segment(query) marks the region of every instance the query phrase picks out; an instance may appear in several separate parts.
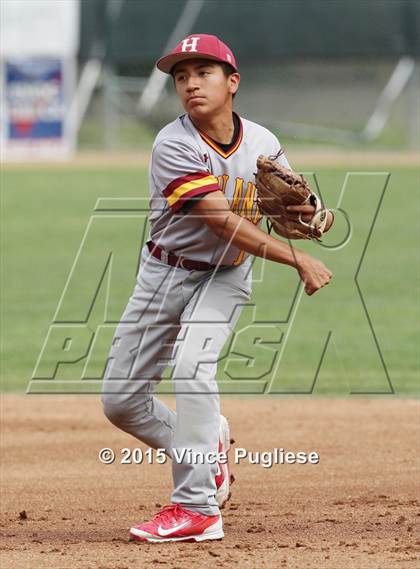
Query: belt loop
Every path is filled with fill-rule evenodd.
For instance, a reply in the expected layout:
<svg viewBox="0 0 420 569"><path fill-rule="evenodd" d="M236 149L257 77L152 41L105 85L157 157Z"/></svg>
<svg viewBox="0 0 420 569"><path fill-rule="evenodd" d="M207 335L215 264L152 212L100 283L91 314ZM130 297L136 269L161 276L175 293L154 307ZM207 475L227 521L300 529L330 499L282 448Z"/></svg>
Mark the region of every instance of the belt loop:
<svg viewBox="0 0 420 569"><path fill-rule="evenodd" d="M161 255L160 257L162 261L166 264L168 264L168 259L169 255L165 250L161 249L160 253Z"/></svg>

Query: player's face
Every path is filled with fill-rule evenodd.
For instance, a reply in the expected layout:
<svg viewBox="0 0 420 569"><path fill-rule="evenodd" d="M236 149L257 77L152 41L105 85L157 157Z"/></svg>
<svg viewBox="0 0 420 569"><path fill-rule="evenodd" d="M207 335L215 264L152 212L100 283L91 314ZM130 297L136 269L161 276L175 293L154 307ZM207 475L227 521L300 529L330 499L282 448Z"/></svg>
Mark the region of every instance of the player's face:
<svg viewBox="0 0 420 569"><path fill-rule="evenodd" d="M191 117L202 118L206 116L210 116L225 107L228 108L232 106L232 96L238 89L240 77L238 72L226 77L221 66L209 60L200 59L179 62L174 69L174 79L176 90L184 108Z"/></svg>

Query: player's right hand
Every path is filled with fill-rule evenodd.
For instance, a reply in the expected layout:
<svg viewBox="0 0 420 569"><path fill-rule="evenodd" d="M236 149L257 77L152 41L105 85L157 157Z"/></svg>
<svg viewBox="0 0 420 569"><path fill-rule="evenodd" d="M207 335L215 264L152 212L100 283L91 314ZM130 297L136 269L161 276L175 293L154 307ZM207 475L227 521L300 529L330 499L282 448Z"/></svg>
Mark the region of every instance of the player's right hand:
<svg viewBox="0 0 420 569"><path fill-rule="evenodd" d="M315 292L329 283L332 277L332 272L325 266L323 262L308 255L303 255L298 262L297 269L302 280L305 286L305 292L309 295L315 294Z"/></svg>

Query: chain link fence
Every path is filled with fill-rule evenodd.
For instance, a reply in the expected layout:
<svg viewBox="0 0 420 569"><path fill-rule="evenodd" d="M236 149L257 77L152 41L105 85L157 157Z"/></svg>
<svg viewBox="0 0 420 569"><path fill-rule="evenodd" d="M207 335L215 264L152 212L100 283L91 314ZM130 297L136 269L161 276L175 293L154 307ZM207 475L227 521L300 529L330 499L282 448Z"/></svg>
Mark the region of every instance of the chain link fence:
<svg viewBox="0 0 420 569"><path fill-rule="evenodd" d="M260 123L274 131L283 142L290 144L330 144L347 147L351 146L383 148L415 148L418 143L418 113L419 105L418 64L414 68L399 96L390 103L383 130L371 141L362 134L377 105L381 95L396 67L398 60L324 61L299 60L274 63L244 64L240 65L241 83L234 107L242 116ZM132 64L117 68L105 67L82 125L79 138L80 148L122 150L148 149L158 129L184 111L178 99L170 77L156 105L146 117L138 112L139 99L148 79L146 71L141 65Z"/></svg>

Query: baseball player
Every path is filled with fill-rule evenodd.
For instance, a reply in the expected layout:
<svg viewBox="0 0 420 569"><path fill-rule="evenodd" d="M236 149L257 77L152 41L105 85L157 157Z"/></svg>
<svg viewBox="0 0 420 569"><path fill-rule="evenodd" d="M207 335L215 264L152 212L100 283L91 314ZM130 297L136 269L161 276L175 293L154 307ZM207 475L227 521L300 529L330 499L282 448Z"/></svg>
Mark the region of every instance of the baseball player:
<svg viewBox="0 0 420 569"><path fill-rule="evenodd" d="M150 202L150 236L141 253L141 262L135 287L114 337L105 374L102 398L105 414L113 424L155 449L162 448L172 460L173 490L170 504L158 512L152 520L130 528L130 536L137 540L154 542L221 539L224 534L220 509L229 498L231 479L228 463L224 459L230 448L229 426L225 417L221 416L216 374L219 355L251 294L252 256L258 256L296 268L304 284L306 293L311 295L330 281L332 274L322 262L259 229L262 216L258 208L254 175L258 154L276 155L281 147L277 138L265 128L241 117L231 110L240 79L235 58L229 47L214 35L192 34L156 63L160 70L173 76L175 89L186 112L159 131L153 146L149 170ZM172 377L176 401L176 413L154 395L154 389L167 366L172 366ZM312 205L292 206L291 214L310 221L314 211ZM284 154L280 157L281 165L291 169ZM326 230L333 222L329 211Z"/></svg>

